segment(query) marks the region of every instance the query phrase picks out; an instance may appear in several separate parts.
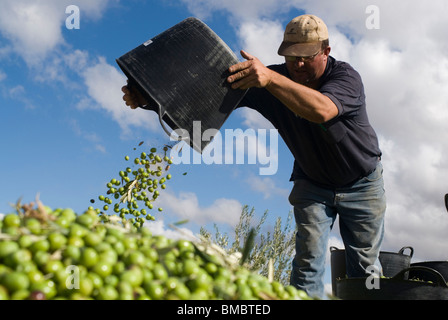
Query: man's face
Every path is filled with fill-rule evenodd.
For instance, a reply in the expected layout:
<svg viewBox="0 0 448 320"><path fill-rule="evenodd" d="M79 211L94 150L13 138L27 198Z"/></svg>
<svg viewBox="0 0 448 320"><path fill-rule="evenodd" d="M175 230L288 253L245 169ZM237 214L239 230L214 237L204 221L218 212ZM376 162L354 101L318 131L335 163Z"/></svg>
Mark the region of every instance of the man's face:
<svg viewBox="0 0 448 320"><path fill-rule="evenodd" d="M323 74L325 70L328 57L332 48L328 47L323 51L319 51L313 58L313 56L303 59L292 57L285 57L286 65L292 80L303 85L312 87L316 85L318 81Z"/></svg>

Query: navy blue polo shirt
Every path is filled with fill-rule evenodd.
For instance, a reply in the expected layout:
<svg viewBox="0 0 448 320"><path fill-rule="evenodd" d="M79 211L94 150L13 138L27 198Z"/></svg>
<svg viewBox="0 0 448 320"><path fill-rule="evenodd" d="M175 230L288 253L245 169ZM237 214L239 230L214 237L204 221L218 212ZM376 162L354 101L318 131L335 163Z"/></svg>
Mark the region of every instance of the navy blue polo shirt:
<svg viewBox="0 0 448 320"><path fill-rule="evenodd" d="M325 124L317 124L297 116L264 88L251 88L247 93L239 106L246 106L260 112L276 128L295 158L294 167L291 180L306 178L320 185L334 188L346 186L367 175L375 169L381 154L376 133L369 122L366 107L364 88L360 75L347 63L336 60L330 56L324 73L319 82L318 91L327 96L334 102L339 111L339 115ZM285 76L290 77L285 64L268 66L273 70Z"/></svg>

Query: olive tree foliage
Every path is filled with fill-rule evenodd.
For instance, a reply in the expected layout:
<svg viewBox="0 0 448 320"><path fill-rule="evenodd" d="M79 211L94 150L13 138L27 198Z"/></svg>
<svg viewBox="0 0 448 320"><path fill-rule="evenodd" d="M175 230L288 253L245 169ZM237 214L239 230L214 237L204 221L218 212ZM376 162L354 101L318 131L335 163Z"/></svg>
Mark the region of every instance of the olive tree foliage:
<svg viewBox="0 0 448 320"><path fill-rule="evenodd" d="M209 241L216 244L225 250L228 255L239 252L243 253L244 266L252 271L258 272L262 275L279 282L285 285L289 285L291 265L295 252L295 239L296 229L292 213L288 214L285 224L283 226L281 217L277 218L273 226L262 228L265 223L268 216L268 211L266 211L258 222L254 222L255 212L253 207L250 211L247 205L242 209L239 221L234 228L234 233L232 238L226 233L222 233L217 225L214 223L214 235L203 227L200 230L200 235ZM247 254L247 259L245 259L245 250Z"/></svg>

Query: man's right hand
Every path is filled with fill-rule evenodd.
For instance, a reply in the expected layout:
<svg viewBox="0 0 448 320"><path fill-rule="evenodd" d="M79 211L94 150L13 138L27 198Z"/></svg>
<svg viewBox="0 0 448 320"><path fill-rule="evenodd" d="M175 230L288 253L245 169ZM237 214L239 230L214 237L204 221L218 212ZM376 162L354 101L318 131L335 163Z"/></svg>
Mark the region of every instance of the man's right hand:
<svg viewBox="0 0 448 320"><path fill-rule="evenodd" d="M123 100L125 101L126 105L130 107L131 109L135 109L139 107L147 104L144 97L136 90L131 89L127 86L123 86L122 89L123 94L124 92Z"/></svg>

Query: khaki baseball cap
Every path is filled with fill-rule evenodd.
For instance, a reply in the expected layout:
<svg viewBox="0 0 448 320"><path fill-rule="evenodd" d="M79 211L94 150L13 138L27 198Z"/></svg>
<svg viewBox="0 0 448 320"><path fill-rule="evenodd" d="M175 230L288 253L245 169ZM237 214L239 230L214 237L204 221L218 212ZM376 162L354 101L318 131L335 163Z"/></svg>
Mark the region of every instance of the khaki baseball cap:
<svg viewBox="0 0 448 320"><path fill-rule="evenodd" d="M278 50L278 54L282 56L311 56L317 53L321 49L322 41L329 39L327 26L321 19L314 15L306 14L307 15L302 15L295 18L289 22L285 30L283 41Z"/></svg>

